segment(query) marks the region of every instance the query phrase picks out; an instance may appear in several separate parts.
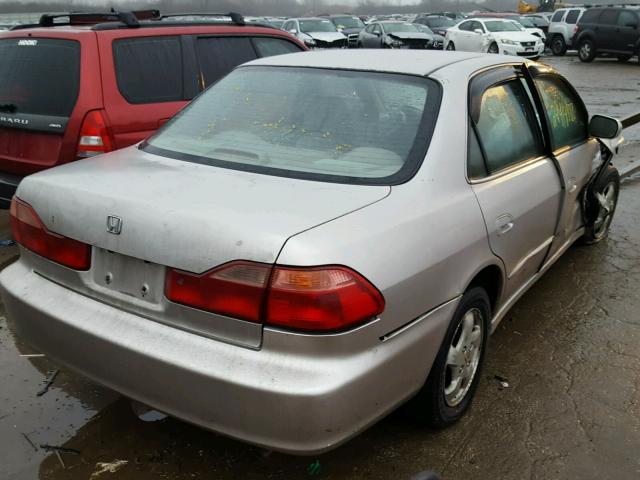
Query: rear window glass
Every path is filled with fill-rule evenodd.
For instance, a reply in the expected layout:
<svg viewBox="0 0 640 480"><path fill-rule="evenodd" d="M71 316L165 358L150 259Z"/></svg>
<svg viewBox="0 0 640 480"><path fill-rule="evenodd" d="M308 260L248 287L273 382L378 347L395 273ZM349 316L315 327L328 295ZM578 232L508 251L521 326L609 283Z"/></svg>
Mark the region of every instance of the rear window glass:
<svg viewBox="0 0 640 480"><path fill-rule="evenodd" d="M152 138L145 148L152 152L178 159L217 166L277 175L352 183L380 184L399 181L414 173L425 153L439 103L439 88L431 80L409 76L366 72L266 67L248 67L236 70L202 95Z"/></svg>
<svg viewBox="0 0 640 480"><path fill-rule="evenodd" d="M580 19L580 23L591 23L596 21L601 11L597 10L586 10Z"/></svg>
<svg viewBox="0 0 640 480"><path fill-rule="evenodd" d="M2 113L30 114L65 117L70 116L78 97L80 78L80 43L70 40L31 38L0 40L0 101Z"/></svg>
<svg viewBox="0 0 640 480"><path fill-rule="evenodd" d="M567 24L576 24L579 16L580 12L579 10L570 10L567 15L566 20L565 20Z"/></svg>
<svg viewBox="0 0 640 480"><path fill-rule="evenodd" d="M253 42L259 57L266 57L290 53L300 52L302 49L292 42L283 39L263 37L254 37Z"/></svg>
<svg viewBox="0 0 640 480"><path fill-rule="evenodd" d="M615 24L617 19L618 13L618 11L614 10L606 10L601 13L599 20L599 23L604 24Z"/></svg>
<svg viewBox="0 0 640 480"><path fill-rule="evenodd" d="M182 67L182 51L179 37L175 36L151 37L125 39L114 41L113 48L117 82L120 92L127 101L134 104L179 101L184 99Z"/></svg>

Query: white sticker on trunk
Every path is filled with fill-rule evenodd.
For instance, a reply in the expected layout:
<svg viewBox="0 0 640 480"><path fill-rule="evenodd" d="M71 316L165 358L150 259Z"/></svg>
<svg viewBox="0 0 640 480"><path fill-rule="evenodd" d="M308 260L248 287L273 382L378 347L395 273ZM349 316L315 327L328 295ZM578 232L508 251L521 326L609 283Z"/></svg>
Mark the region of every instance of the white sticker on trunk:
<svg viewBox="0 0 640 480"><path fill-rule="evenodd" d="M38 40L19 40L18 42L18 46L37 46Z"/></svg>

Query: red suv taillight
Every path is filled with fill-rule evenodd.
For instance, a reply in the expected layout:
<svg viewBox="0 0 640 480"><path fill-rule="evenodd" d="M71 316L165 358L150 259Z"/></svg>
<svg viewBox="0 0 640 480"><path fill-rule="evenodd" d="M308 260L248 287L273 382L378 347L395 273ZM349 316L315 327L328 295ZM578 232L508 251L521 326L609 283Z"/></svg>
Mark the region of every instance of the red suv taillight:
<svg viewBox="0 0 640 480"><path fill-rule="evenodd" d="M106 120L103 114L100 110L94 110L87 113L83 121L80 131L80 136L78 144L77 155L78 158L87 158L114 150L113 140L110 134Z"/></svg>
<svg viewBox="0 0 640 480"><path fill-rule="evenodd" d="M91 249L90 245L48 231L33 208L28 204L15 197L11 201L10 214L11 227L15 241L27 249L43 257L70 268L77 270L88 270L91 262Z"/></svg>
<svg viewBox="0 0 640 480"><path fill-rule="evenodd" d="M167 274L165 294L170 301L232 317L290 329L320 332L342 330L364 323L382 313L385 304L383 296L371 283L355 271L343 266L330 266L303 268L276 266L244 261L235 261L201 275L170 269Z"/></svg>

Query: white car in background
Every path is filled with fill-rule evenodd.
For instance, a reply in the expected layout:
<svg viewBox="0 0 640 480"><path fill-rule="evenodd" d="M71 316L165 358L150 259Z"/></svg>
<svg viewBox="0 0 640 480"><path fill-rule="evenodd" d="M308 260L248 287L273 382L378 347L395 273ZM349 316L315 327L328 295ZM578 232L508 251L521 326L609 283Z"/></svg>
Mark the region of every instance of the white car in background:
<svg viewBox="0 0 640 480"><path fill-rule="evenodd" d="M473 52L481 52L519 56L526 58L536 59L543 54L545 46L542 39L516 27L512 21L496 18L477 18L466 20L447 30L445 38L445 50L457 50Z"/></svg>
<svg viewBox="0 0 640 480"><path fill-rule="evenodd" d="M517 20L509 19L507 20L511 22L520 30L528 33L539 38L546 43L546 36L542 29L533 26L529 27L522 23Z"/></svg>
<svg viewBox="0 0 640 480"><path fill-rule="evenodd" d="M337 48L348 48L348 42L347 36L337 30L336 26L327 18L306 17L308 18L298 18L288 19L284 24L282 29L292 34L310 48L316 49Z"/></svg>

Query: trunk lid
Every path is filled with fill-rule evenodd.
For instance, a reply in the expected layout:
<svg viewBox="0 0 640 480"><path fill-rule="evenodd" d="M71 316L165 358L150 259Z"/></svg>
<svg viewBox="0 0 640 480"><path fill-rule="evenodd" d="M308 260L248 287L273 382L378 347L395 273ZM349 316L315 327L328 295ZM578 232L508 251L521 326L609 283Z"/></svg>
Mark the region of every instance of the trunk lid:
<svg viewBox="0 0 640 480"><path fill-rule="evenodd" d="M74 40L57 38L14 37L0 39L0 119L0 171L21 175L29 174L60 163L63 156L74 151L66 147L65 139L77 137L77 132L71 132L75 125L68 125L79 95L80 85L80 42Z"/></svg>
<svg viewBox="0 0 640 480"><path fill-rule="evenodd" d="M135 146L90 160L84 160L33 175L21 183L17 196L33 206L47 227L52 231L101 248L139 259L191 272L200 273L227 262L238 259L274 263L284 243L291 236L382 199L389 194L391 187L348 185L292 179L231 170L175 160L140 151ZM115 234L107 232L108 216L121 218L121 233Z"/></svg>

